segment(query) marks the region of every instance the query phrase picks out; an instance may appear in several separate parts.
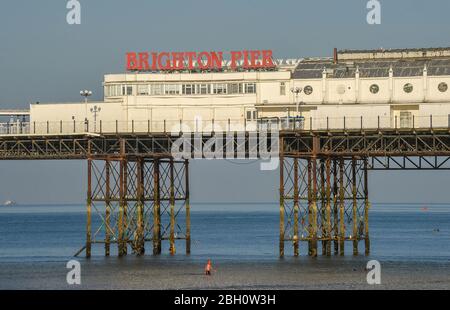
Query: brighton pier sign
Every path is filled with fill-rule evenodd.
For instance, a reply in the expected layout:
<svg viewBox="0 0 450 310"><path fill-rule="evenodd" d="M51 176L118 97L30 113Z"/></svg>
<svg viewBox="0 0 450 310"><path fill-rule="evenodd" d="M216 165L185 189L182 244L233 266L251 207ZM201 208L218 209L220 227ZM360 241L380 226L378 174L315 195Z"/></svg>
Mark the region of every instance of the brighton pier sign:
<svg viewBox="0 0 450 310"><path fill-rule="evenodd" d="M219 52L213 51L209 52L205 51L201 52L130 52L126 53L126 69L129 71L166 71L221 70L226 68L233 70L241 69L245 70L266 69L272 69L276 67L277 62L273 60L273 54L271 50L242 50L244 51Z"/></svg>

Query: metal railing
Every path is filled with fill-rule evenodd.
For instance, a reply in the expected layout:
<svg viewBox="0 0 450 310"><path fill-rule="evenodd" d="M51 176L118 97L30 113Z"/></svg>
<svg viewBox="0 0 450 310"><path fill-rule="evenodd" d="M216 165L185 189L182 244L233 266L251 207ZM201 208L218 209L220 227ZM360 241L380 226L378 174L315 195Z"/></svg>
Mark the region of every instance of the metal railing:
<svg viewBox="0 0 450 310"><path fill-rule="evenodd" d="M431 115L415 117L402 118L395 116L353 117L335 117L313 118L294 117L272 118L261 118L257 120L234 119L216 120L166 120L156 121L152 120L110 121L68 121L22 122L18 121L14 122L0 123L0 135L17 135L31 134L42 135L59 134L110 133L169 133L192 132L219 132L242 131L257 131L270 129L283 130L302 130L306 131L329 130L362 130L403 129L417 129L450 128L450 115Z"/></svg>

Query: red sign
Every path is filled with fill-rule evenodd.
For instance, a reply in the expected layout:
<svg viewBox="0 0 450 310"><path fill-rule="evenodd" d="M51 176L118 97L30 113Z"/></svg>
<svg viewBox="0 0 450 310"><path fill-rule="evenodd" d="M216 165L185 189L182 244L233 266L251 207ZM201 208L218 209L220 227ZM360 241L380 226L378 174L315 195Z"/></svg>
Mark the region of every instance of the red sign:
<svg viewBox="0 0 450 310"><path fill-rule="evenodd" d="M130 52L126 53L126 69L130 71L149 71L172 70L180 71L187 70L221 70L224 66L236 71L237 68L248 69L274 68L275 65L272 59L272 50L245 50L243 51L233 51L229 52L229 60L225 60L223 52L158 52Z"/></svg>

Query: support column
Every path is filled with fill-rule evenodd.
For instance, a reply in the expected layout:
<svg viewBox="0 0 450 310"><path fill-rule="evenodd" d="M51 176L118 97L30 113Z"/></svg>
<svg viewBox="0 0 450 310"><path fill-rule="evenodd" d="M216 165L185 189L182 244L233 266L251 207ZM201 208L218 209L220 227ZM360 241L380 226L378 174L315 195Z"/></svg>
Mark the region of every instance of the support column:
<svg viewBox="0 0 450 310"><path fill-rule="evenodd" d="M110 225L111 211L111 203L110 178L110 166L111 164L109 159L105 160L105 256L109 256L110 254L110 247L111 229Z"/></svg>
<svg viewBox="0 0 450 310"><path fill-rule="evenodd" d="M280 236L279 241L279 252L280 258L284 258L284 203L284 157L281 151L280 153L280 169L280 181L279 179L280 185L280 189L279 187L280 195L280 203L279 207L280 217L280 223L279 232ZM280 146L283 147L283 141L281 141ZM283 137L279 139L283 140Z"/></svg>
<svg viewBox="0 0 450 310"><path fill-rule="evenodd" d="M365 202L364 211L364 217L365 239L365 255L369 255L370 253L370 249L369 228L369 206L370 208L368 193L368 177L367 158L364 158L364 198Z"/></svg>
<svg viewBox="0 0 450 310"><path fill-rule="evenodd" d="M134 250L137 255L143 255L145 252L144 224L144 165L144 161L141 157L136 160L136 182L137 198L136 211L135 209L136 217L136 230L135 243Z"/></svg>
<svg viewBox="0 0 450 310"><path fill-rule="evenodd" d="M331 217L331 166L331 159L328 157L326 160L326 210L325 214L326 228L326 236L327 240L326 247L326 255L329 256L331 255L331 239L332 234Z"/></svg>
<svg viewBox="0 0 450 310"><path fill-rule="evenodd" d="M358 254L358 240L359 242L358 233L358 200L357 193L358 195L357 188L357 161L355 157L352 157L352 199L353 197L352 206L352 211L353 219L352 217L353 225L352 233L353 245L353 255L357 256Z"/></svg>
<svg viewBox="0 0 450 310"><path fill-rule="evenodd" d="M326 214L326 199L325 186L325 161L324 159L320 159L320 203L321 201L320 208L320 215L321 213L320 222L321 231L322 239L322 255L326 255L327 239L327 235Z"/></svg>
<svg viewBox="0 0 450 310"><path fill-rule="evenodd" d="M317 256L317 200L317 188L316 184L317 182L317 172L316 161L315 157L308 159L308 208L309 222L308 251L310 256L315 257Z"/></svg>
<svg viewBox="0 0 450 310"><path fill-rule="evenodd" d="M123 251L123 255L127 255L128 249L128 227L129 229L128 220L128 167L128 162L127 158L124 158L122 162L123 162L123 184L124 188L123 195L124 193L123 200L123 235L124 233L122 240L123 244L122 247Z"/></svg>
<svg viewBox="0 0 450 310"><path fill-rule="evenodd" d="M184 163L185 167L185 184L186 214L186 254L190 256L191 250L191 236L190 215L190 201L189 180L189 160L186 159Z"/></svg>
<svg viewBox="0 0 450 310"><path fill-rule="evenodd" d="M318 216L317 206L317 158L313 157L312 163L313 179L313 189L312 218L312 252L311 256L316 258L317 254L317 214Z"/></svg>
<svg viewBox="0 0 450 310"><path fill-rule="evenodd" d="M339 160L339 221L339 231L340 235L339 240L339 251L340 255L344 255L345 233L345 190L344 186L345 172L344 174L345 165L344 158L341 157Z"/></svg>
<svg viewBox="0 0 450 310"><path fill-rule="evenodd" d="M298 158L294 158L293 168L294 170L294 178L293 182L294 188L294 230L293 242L294 250L294 256L298 256L299 254L299 234L298 230L299 204L299 195L298 174L298 168L299 170L298 162Z"/></svg>
<svg viewBox="0 0 450 310"><path fill-rule="evenodd" d="M312 168L312 164L310 159L308 159L307 162L307 186L308 206L308 255L312 256L312 199L313 201L312 194Z"/></svg>
<svg viewBox="0 0 450 310"><path fill-rule="evenodd" d="M125 235L126 233L126 199L127 191L126 182L127 172L126 174L127 167L127 163L123 157L120 161L120 169L119 167L120 173L119 179L120 185L120 194L119 192L120 198L119 207L118 230L118 253L119 257L127 254L127 244Z"/></svg>
<svg viewBox="0 0 450 310"><path fill-rule="evenodd" d="M160 178L159 163L159 159L155 159L153 167L154 168L153 175L154 186L153 187L154 191L153 195L154 199L153 226L153 255L157 255L161 253L161 224L160 201L160 184L159 180Z"/></svg>
<svg viewBox="0 0 450 310"><path fill-rule="evenodd" d="M337 166L338 166L337 161L335 158L333 161L333 217L334 235L333 240L334 238L334 254L338 256L339 250L339 224L338 219L339 221L338 208L339 202L338 183L338 179L339 181Z"/></svg>
<svg viewBox="0 0 450 310"><path fill-rule="evenodd" d="M175 205L174 172L174 162L172 158L171 157L169 164L169 169L170 187L169 191L170 191L169 195L170 195L169 199L170 209L170 232L169 239L170 245L169 250L170 248L170 254L173 255L176 253L175 244Z"/></svg>
<svg viewBox="0 0 450 310"><path fill-rule="evenodd" d="M88 158L88 178L87 199L87 216L86 237L86 258L90 258L91 256L91 219L92 197L92 159Z"/></svg>

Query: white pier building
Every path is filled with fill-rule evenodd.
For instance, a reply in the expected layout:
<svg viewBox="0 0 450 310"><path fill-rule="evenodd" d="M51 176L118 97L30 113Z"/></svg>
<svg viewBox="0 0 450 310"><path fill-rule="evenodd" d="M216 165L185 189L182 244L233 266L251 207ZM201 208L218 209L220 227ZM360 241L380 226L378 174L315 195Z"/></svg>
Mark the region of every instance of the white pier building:
<svg viewBox="0 0 450 310"><path fill-rule="evenodd" d="M255 69L191 70L131 71L120 74L107 74L104 78L104 100L100 102L48 103L31 104L29 111L14 113L28 118L24 123L19 119L1 126L2 133L24 133L123 132L155 132L180 130L232 130L253 129L262 122L282 123L287 120L306 129L378 128L448 127L450 111L450 48L406 49L393 50L335 51L332 58L307 58L280 64L274 59L275 67L268 69Z"/></svg>

